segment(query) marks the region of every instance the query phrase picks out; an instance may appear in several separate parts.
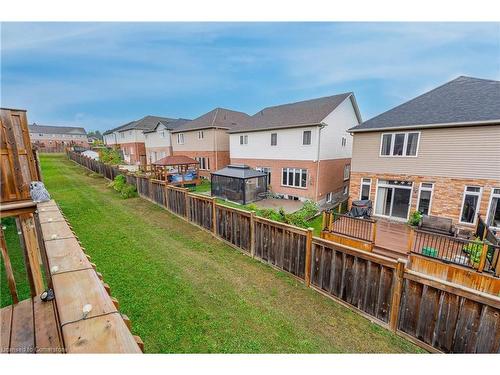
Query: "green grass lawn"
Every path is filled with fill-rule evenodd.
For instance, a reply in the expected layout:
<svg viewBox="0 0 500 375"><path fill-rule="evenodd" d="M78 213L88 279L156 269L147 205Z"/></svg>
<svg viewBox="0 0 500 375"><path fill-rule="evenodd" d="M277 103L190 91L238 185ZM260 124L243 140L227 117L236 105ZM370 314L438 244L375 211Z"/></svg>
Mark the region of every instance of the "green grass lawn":
<svg viewBox="0 0 500 375"><path fill-rule="evenodd" d="M419 348L309 288L284 272L279 272L222 243L211 235L141 198L121 199L116 191L106 187L107 181L100 177L89 176L90 172L58 155L42 155L41 159L45 184L68 218L77 234L119 302L121 311L131 318L134 333L142 337L147 352L177 353L210 352L236 353L317 352L420 352Z"/></svg>

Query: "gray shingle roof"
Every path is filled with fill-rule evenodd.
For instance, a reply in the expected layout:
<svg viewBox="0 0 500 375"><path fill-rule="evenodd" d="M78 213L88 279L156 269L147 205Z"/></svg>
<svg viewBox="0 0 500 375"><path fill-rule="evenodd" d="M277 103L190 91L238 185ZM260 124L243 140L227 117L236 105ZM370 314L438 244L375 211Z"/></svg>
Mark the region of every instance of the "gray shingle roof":
<svg viewBox="0 0 500 375"><path fill-rule="evenodd" d="M355 132L404 127L415 128L464 123L478 123L498 120L500 123L500 81L490 80L461 76L453 80L375 117L349 130Z"/></svg>
<svg viewBox="0 0 500 375"><path fill-rule="evenodd" d="M246 165L229 165L219 170L210 174L214 175L244 179L268 176L265 172L258 171L253 169Z"/></svg>
<svg viewBox="0 0 500 375"><path fill-rule="evenodd" d="M251 117L245 113L222 108L216 108L211 111L193 120L187 122L174 129L173 133L177 132L213 128L230 129L238 125L246 122Z"/></svg>
<svg viewBox="0 0 500 375"><path fill-rule="evenodd" d="M172 131L172 130L176 129L180 126L190 121L192 121L191 120L179 118L180 119L175 119L171 121L162 120L158 121L157 125L153 128L149 130L145 130L142 132L146 133L150 133L155 132L157 128L160 123L164 125L167 129Z"/></svg>
<svg viewBox="0 0 500 375"><path fill-rule="evenodd" d="M59 126L40 125L33 123L34 124L28 125L30 134L31 133L57 134L87 135L87 133L83 127Z"/></svg>
<svg viewBox="0 0 500 375"><path fill-rule="evenodd" d="M263 130L270 129L296 127L308 125L320 125L323 120L348 97L353 93L344 93L336 95L281 105L264 108L264 109L251 116L250 121L232 129L228 132L232 133Z"/></svg>
<svg viewBox="0 0 500 375"><path fill-rule="evenodd" d="M149 130L153 129L157 126L158 122L168 122L176 120L174 119L165 117L153 116L149 115L137 120L135 120L106 131L102 134L105 135L118 131L118 132L123 131L135 129L142 130Z"/></svg>

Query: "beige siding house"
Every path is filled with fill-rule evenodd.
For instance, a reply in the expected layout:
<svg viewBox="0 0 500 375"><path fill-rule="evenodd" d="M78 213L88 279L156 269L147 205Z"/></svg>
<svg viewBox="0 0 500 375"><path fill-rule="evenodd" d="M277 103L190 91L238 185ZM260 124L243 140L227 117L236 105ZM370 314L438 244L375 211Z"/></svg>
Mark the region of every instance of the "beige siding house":
<svg viewBox="0 0 500 375"><path fill-rule="evenodd" d="M477 221L477 214L481 215L493 229L500 229L500 82L466 77L460 77L351 129L353 136L353 147L350 200L369 199L374 201L374 215L392 219L406 221L412 211L418 210L424 214L450 218L459 228L472 229Z"/></svg>

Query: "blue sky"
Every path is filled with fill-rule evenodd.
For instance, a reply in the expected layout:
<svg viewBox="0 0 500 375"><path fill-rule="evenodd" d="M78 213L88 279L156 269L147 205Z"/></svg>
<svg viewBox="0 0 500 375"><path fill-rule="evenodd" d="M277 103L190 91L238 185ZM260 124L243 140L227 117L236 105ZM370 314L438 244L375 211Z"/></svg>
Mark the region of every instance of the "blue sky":
<svg viewBox="0 0 500 375"><path fill-rule="evenodd" d="M362 115L365 120L451 79L463 75L500 80L500 23L1 23L1 105L27 109L30 122L55 125L80 125L89 130L105 130L148 114L170 117L194 118L218 106L253 114L263 107L351 91L355 93Z"/></svg>

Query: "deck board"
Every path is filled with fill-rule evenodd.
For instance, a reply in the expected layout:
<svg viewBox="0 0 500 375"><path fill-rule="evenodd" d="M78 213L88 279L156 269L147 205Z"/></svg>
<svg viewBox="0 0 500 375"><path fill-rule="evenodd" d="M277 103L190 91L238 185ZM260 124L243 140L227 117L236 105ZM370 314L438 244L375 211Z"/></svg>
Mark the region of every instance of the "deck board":
<svg viewBox="0 0 500 375"><path fill-rule="evenodd" d="M409 252L408 247L408 242L410 234L410 228L404 223L399 223L388 221L389 220L378 219L377 222L375 244L373 252L385 255L396 259L399 257L406 258Z"/></svg>
<svg viewBox="0 0 500 375"><path fill-rule="evenodd" d="M36 353L63 353L64 349L61 338L58 326L54 300L45 302L41 301L39 297L35 297L33 300L33 307L36 349Z"/></svg>
<svg viewBox="0 0 500 375"><path fill-rule="evenodd" d="M10 305L5 307L0 310L0 353L8 353L10 346L10 338L12 319L12 305Z"/></svg>
<svg viewBox="0 0 500 375"><path fill-rule="evenodd" d="M34 329L33 308L32 299L30 298L13 305L12 317L11 334L10 346L9 353L34 353L35 351Z"/></svg>

